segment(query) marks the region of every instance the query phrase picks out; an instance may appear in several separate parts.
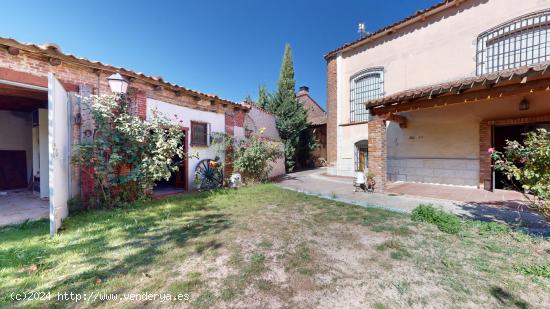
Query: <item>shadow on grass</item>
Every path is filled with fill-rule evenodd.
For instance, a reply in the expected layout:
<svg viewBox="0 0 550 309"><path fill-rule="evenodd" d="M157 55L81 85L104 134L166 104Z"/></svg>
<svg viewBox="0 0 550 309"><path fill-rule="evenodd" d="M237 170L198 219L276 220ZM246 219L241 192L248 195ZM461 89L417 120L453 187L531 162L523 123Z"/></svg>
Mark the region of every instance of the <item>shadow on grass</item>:
<svg viewBox="0 0 550 309"><path fill-rule="evenodd" d="M550 223L540 214L530 209L520 201L510 201L502 202L499 201L495 202L482 202L484 203L470 202L459 206L469 213L463 217L488 222L497 222L504 223L513 228L525 228L529 234L544 236L550 236Z"/></svg>
<svg viewBox="0 0 550 309"><path fill-rule="evenodd" d="M11 292L19 292L41 287L46 283L52 294L59 292L84 293L88 290L93 289L98 279L104 282L131 273L147 273L149 269L156 267L156 258L163 255L167 250L187 247L190 240L203 236L220 233L231 226L228 215L222 212L213 204L211 199L227 193L218 192L214 193L202 193L139 204L130 207L108 211L91 211L79 214L66 220L59 237L51 239L48 234L48 222L39 222L21 226L13 226L0 229L0 281L4 281L0 285L0 303L10 303L9 296ZM68 304L53 299L49 306L65 306ZM219 248L221 244L207 243L201 252L209 248ZM47 278L49 271L62 273L59 278ZM75 268L74 272L61 270L68 265ZM31 267L37 267L37 270L25 271ZM111 254L120 252L121 258Z"/></svg>
<svg viewBox="0 0 550 309"><path fill-rule="evenodd" d="M500 304L505 305L503 306L515 307L523 309L526 309L530 307L528 303L527 303L521 299L516 297L510 293L500 287L493 286L490 290L490 294L498 300Z"/></svg>

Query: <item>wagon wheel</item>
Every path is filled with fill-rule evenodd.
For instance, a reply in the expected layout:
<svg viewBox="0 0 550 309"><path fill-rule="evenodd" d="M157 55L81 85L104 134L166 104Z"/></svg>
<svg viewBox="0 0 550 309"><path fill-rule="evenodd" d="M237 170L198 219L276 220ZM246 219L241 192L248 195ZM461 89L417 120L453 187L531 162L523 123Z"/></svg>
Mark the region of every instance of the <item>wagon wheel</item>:
<svg viewBox="0 0 550 309"><path fill-rule="evenodd" d="M197 166L195 170L195 174L199 182L199 189L203 190L207 190L219 188L223 186L223 175L220 168L212 168L209 163L209 162L213 160L207 159L200 161Z"/></svg>

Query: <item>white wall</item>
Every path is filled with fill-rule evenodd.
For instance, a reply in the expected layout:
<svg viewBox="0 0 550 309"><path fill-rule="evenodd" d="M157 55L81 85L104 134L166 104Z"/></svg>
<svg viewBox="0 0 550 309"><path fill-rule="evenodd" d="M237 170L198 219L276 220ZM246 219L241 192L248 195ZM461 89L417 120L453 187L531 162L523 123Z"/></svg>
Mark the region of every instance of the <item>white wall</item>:
<svg viewBox="0 0 550 309"><path fill-rule="evenodd" d="M3 110L0 110L0 150L21 150L26 152L27 183L32 174L33 159L32 154L32 124L31 113L27 112L19 112Z"/></svg>
<svg viewBox="0 0 550 309"><path fill-rule="evenodd" d="M193 109L164 102L153 99L147 98L147 118L151 117L152 110L156 109L175 124L181 124L182 126L190 129L190 124L191 121L195 121L206 122L210 124L210 133L225 133L225 115L222 113L218 113ZM190 188L195 188L194 177L195 168L199 161L206 159L214 159L216 155L219 155L223 161L223 154L220 155L213 146L207 147L192 147L188 144L189 154L198 154L198 158L189 158L188 165L189 163L189 173L188 177ZM188 142L190 142L190 135L188 138ZM191 132L189 129L189 135Z"/></svg>
<svg viewBox="0 0 550 309"><path fill-rule="evenodd" d="M281 141L278 131L276 127L276 120L275 116L265 111L254 106L252 106L248 113L245 117L245 128L255 133L259 133L262 128L264 130L262 136L270 139L276 141ZM271 168L269 175L270 179L271 178L277 177L286 174L285 165L285 161L283 157L270 164ZM281 145L281 148L284 152L284 145Z"/></svg>
<svg viewBox="0 0 550 309"><path fill-rule="evenodd" d="M341 52L337 57L337 159L335 168L329 168L329 173L346 176L352 176L354 145L356 141L368 138L367 124L344 126L350 123L350 78L359 72L374 67L384 67L384 91L387 95L414 88L472 76L476 75L476 55L477 37L486 30L522 15L545 9L550 8L550 0L471 0L462 4L375 41L349 51ZM473 113L471 107L464 107L458 114L448 109L440 109L439 113L432 111L421 111L404 115L409 119L407 129L402 129L392 123L388 129L388 172L391 180L420 180L430 182L447 181L439 178L437 167L447 162L451 165L461 166L468 170L463 173L444 171L452 178L460 178L456 184L476 184L477 180L474 176L479 173L479 166L474 166L479 154L479 123L484 117L495 118L501 116L498 108L490 108L482 115ZM511 103L508 117L520 117L517 110L516 103ZM412 177L406 179L405 170ZM420 164L426 169L421 170L417 169ZM514 98L514 102L522 99Z"/></svg>
<svg viewBox="0 0 550 309"><path fill-rule="evenodd" d="M435 84L476 75L476 55L477 37L486 30L520 16L544 9L550 8L550 0L469 0L458 7L449 9L435 16L427 18L425 22L419 22L384 38L347 52L343 53L341 69L342 74L341 81L343 101L342 112L345 122L349 122L349 114L350 78L363 70L375 67L384 67L384 89L386 95L417 87Z"/></svg>
<svg viewBox="0 0 550 309"><path fill-rule="evenodd" d="M49 162L48 131L48 109L39 109L39 145L40 167L40 197L44 198L49 196Z"/></svg>

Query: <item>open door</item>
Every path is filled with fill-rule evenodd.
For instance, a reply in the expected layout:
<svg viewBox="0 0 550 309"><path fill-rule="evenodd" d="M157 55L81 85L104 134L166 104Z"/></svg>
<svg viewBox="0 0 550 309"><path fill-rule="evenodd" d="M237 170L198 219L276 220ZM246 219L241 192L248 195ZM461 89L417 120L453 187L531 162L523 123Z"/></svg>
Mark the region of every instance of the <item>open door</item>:
<svg viewBox="0 0 550 309"><path fill-rule="evenodd" d="M69 188L70 184L69 171L69 128L68 109L69 100L67 92L59 81L55 77L52 73L48 73L48 146L49 168L49 196L50 218L50 234L53 236L61 226L61 222L68 214L68 208L67 203L69 196Z"/></svg>

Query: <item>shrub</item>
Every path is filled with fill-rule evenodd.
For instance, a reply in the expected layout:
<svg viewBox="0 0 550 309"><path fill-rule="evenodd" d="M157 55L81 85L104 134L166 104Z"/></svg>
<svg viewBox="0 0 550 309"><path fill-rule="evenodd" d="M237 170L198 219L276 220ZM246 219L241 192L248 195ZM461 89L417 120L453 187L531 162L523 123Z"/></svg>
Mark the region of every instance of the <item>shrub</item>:
<svg viewBox="0 0 550 309"><path fill-rule="evenodd" d="M431 205L427 205L421 204L413 210L412 215L412 220L419 222L425 222L429 223L434 224L443 232L451 234L455 234L459 232L461 227L461 220L455 215L445 212L441 210L437 209Z"/></svg>
<svg viewBox="0 0 550 309"><path fill-rule="evenodd" d="M550 218L550 133L544 129L539 129L532 132L526 133L523 143L516 141L506 141L507 145L503 153L494 150L493 148L489 149L493 160L495 169L504 173L509 180L514 180L520 183L521 187L524 191L533 194L525 196L531 201L532 206L547 218Z"/></svg>
<svg viewBox="0 0 550 309"><path fill-rule="evenodd" d="M231 155L234 170L242 175L244 181L250 183L266 181L272 168L270 163L275 161L283 157L283 148L281 143L270 140L262 136L264 130L262 128L258 134L252 134L248 138L237 140L226 135L217 135L214 139L214 143L223 148L233 147L233 151Z"/></svg>
<svg viewBox="0 0 550 309"><path fill-rule="evenodd" d="M115 207L144 198L153 187L155 182L161 179L169 179L172 172L177 170L178 166L171 161L174 156L184 157L181 145L183 134L181 127L175 124L155 111L146 122L130 112L131 101L129 96L123 95L105 95L85 98L83 108L89 110L95 126L91 139L85 140L76 146L72 159L73 164L78 166L93 179L94 190L92 196L86 197L85 204L89 207Z"/></svg>

